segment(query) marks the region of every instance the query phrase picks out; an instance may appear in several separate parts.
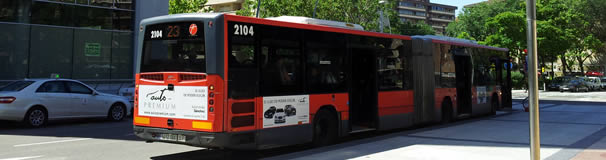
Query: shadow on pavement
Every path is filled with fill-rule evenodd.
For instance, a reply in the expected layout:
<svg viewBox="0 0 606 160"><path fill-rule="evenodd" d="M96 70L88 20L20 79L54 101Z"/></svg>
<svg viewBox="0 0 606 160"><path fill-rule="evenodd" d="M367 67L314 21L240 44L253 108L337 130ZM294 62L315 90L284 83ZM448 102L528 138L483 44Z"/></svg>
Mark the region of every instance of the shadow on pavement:
<svg viewBox="0 0 606 160"><path fill-rule="evenodd" d="M16 122L4 121L0 121L0 135L36 136L57 137L73 137L92 138L105 139L128 140L136 140L136 137L132 136L124 136L133 133L132 126L132 118L126 118L122 121L116 122L111 121L101 118L86 118L84 119L63 120L51 121L45 126L38 128L31 128Z"/></svg>

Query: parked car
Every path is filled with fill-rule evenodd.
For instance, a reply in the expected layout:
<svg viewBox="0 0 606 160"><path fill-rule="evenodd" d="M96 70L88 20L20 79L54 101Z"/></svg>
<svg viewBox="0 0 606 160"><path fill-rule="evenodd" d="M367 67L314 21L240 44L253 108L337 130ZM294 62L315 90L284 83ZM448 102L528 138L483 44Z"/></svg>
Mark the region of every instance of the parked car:
<svg viewBox="0 0 606 160"><path fill-rule="evenodd" d="M135 84L131 84L126 87L122 88L120 88L119 92L118 92L120 96L126 97L131 103L134 103L134 96Z"/></svg>
<svg viewBox="0 0 606 160"><path fill-rule="evenodd" d="M601 85L602 89L605 89L606 91L606 77L602 77L601 80Z"/></svg>
<svg viewBox="0 0 606 160"><path fill-rule="evenodd" d="M586 81L588 86L590 90L600 90L602 87L601 83L600 78L596 77L585 77L585 81Z"/></svg>
<svg viewBox="0 0 606 160"><path fill-rule="evenodd" d="M570 77L566 76L564 77L555 77L550 83L546 85L546 91L556 91L560 90L560 86L565 82L574 77Z"/></svg>
<svg viewBox="0 0 606 160"><path fill-rule="evenodd" d="M568 91L575 92L583 91L588 92L589 90L589 88L584 80L584 78L573 78L563 83L560 87L560 92Z"/></svg>
<svg viewBox="0 0 606 160"><path fill-rule="evenodd" d="M33 127L39 127L44 125L50 120L96 117L103 117L115 121L123 120L130 110L132 106L127 99L121 96L113 95L99 92L87 85L79 81L67 79L26 79L13 82L0 89L0 120L19 121Z"/></svg>

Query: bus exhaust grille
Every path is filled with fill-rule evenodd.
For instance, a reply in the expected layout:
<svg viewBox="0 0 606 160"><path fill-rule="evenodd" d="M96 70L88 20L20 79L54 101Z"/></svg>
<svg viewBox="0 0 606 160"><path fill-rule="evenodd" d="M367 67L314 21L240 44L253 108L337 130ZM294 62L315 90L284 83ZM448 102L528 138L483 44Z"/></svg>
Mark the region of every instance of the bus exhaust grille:
<svg viewBox="0 0 606 160"><path fill-rule="evenodd" d="M242 116L232 117L231 122L232 129L233 128L248 126L253 126L254 124L254 115L249 115L247 116Z"/></svg>
<svg viewBox="0 0 606 160"><path fill-rule="evenodd" d="M241 102L237 103L233 103L232 106L232 110L231 110L233 114L251 113L255 112L254 111L254 102Z"/></svg>
<svg viewBox="0 0 606 160"><path fill-rule="evenodd" d="M159 81L163 81L164 79L164 78L163 74L142 74L141 77L143 79L152 80Z"/></svg>
<svg viewBox="0 0 606 160"><path fill-rule="evenodd" d="M189 81L198 80L202 80L206 78L206 75L198 74L180 74L179 77L180 75L180 80L183 81Z"/></svg>

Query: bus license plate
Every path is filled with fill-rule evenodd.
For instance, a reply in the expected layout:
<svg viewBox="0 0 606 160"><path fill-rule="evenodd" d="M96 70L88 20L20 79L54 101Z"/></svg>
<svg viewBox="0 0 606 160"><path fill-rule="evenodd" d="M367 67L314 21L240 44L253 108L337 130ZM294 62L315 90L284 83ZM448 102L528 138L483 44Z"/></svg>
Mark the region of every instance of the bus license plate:
<svg viewBox="0 0 606 160"><path fill-rule="evenodd" d="M186 137L185 135L173 134L160 134L160 135L156 137L156 138L160 140L173 141L184 142L186 141Z"/></svg>

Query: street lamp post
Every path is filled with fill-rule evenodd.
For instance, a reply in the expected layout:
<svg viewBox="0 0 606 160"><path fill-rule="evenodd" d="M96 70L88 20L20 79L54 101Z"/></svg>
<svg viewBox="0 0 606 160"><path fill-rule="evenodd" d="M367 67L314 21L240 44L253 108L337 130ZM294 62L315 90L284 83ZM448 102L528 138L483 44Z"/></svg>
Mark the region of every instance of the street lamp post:
<svg viewBox="0 0 606 160"><path fill-rule="evenodd" d="M379 2L380 6L379 7L380 11L379 9L380 17L380 23L379 21L380 32L383 33L383 28L384 26L383 21L384 23L383 9L382 4L383 6L386 2L386 0L380 0Z"/></svg>
<svg viewBox="0 0 606 160"><path fill-rule="evenodd" d="M536 24L536 0L527 0L526 8L527 14L527 22L528 27L527 34L527 44L529 54L528 58L529 58L528 70L529 102L530 107L529 110L530 113L529 118L530 140L530 160L540 160L540 130L539 115L538 90L537 67L538 58L537 53Z"/></svg>
<svg viewBox="0 0 606 160"><path fill-rule="evenodd" d="M315 18L316 16L316 11L319 0L317 0L315 4L312 18Z"/></svg>

